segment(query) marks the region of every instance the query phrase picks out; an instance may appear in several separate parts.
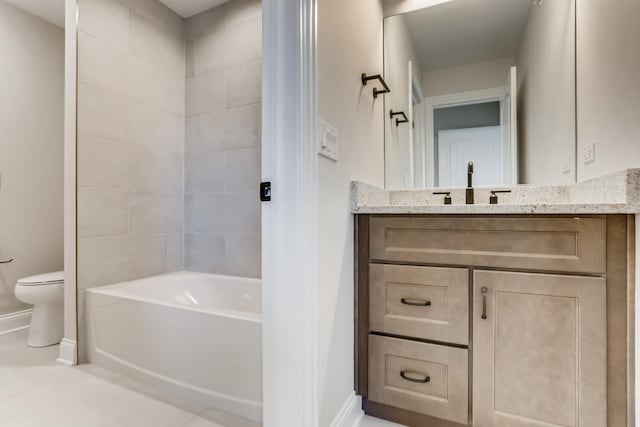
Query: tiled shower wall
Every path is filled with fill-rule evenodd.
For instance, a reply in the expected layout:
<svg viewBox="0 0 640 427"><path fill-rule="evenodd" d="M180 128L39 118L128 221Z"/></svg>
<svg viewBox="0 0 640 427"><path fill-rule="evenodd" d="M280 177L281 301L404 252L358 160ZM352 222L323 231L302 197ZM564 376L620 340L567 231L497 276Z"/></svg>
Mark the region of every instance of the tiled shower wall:
<svg viewBox="0 0 640 427"><path fill-rule="evenodd" d="M184 269L254 277L260 277L260 208L257 189L260 178L260 147L261 3L256 0L235 0L186 20L180 17L156 0L79 0L78 66L78 275L79 301L82 308L85 289Z"/></svg>
<svg viewBox="0 0 640 427"><path fill-rule="evenodd" d="M79 0L78 71L78 285L80 292L87 288L183 269L185 55L184 24L182 19L155 0Z"/></svg>
<svg viewBox="0 0 640 427"><path fill-rule="evenodd" d="M261 242L259 190L260 172L261 82L261 3L257 0L235 0L188 19L186 27L187 46L186 55L186 110L185 265L187 270L254 277L260 277L261 265Z"/></svg>

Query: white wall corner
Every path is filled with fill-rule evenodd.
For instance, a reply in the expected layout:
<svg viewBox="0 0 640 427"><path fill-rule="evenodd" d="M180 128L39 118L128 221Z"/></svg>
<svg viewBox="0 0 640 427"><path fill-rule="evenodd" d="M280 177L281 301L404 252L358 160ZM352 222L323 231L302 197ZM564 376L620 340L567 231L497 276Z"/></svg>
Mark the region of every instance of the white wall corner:
<svg viewBox="0 0 640 427"><path fill-rule="evenodd" d="M77 342L64 337L60 344L60 349L59 356L57 360L58 363L69 366L73 366L77 365Z"/></svg>
<svg viewBox="0 0 640 427"><path fill-rule="evenodd" d="M0 315L0 335L6 334L19 331L25 329L29 327L31 320L32 309L22 311Z"/></svg>
<svg viewBox="0 0 640 427"><path fill-rule="evenodd" d="M331 424L330 427L358 427L365 414L362 409L362 397L357 395L353 391L348 397Z"/></svg>

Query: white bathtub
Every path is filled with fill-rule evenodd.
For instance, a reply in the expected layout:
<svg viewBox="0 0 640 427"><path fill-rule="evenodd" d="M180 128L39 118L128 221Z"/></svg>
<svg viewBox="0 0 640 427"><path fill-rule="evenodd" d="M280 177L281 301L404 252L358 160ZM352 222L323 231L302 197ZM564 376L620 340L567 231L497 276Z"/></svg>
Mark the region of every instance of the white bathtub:
<svg viewBox="0 0 640 427"><path fill-rule="evenodd" d="M260 422L262 417L261 318L261 284L259 280L207 274L183 272L170 274L87 290L86 305L88 323L87 334L87 355L90 362L161 388L203 405Z"/></svg>

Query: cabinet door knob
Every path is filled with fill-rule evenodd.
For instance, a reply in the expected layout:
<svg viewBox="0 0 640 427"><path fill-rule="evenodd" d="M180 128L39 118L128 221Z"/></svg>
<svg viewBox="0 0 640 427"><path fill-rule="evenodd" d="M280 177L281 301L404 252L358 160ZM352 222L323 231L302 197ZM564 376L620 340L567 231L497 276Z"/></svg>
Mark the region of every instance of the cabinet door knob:
<svg viewBox="0 0 640 427"><path fill-rule="evenodd" d="M422 307L431 306L431 301L429 300L410 300L406 298L401 298L401 303L405 305L416 306Z"/></svg>
<svg viewBox="0 0 640 427"><path fill-rule="evenodd" d="M483 295L482 312L481 318L483 319L487 319L487 313L486 315L487 307L487 296L488 288L486 287L482 287L481 290Z"/></svg>
<svg viewBox="0 0 640 427"><path fill-rule="evenodd" d="M417 383L426 383L430 382L430 376L418 373L405 371L400 371L400 375L404 380Z"/></svg>

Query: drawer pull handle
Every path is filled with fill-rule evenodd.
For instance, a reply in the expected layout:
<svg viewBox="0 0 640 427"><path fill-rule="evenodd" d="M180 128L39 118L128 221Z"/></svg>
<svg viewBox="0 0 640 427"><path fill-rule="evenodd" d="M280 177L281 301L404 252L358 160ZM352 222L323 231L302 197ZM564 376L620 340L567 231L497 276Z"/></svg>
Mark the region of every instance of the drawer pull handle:
<svg viewBox="0 0 640 427"><path fill-rule="evenodd" d="M487 313L486 315L487 307L487 296L488 288L486 287L482 287L481 289L483 296L482 313L481 318L483 319L487 319Z"/></svg>
<svg viewBox="0 0 640 427"><path fill-rule="evenodd" d="M423 383L421 384L427 383L431 380L429 376L413 372L402 371L401 370L400 375L404 380L416 383ZM413 378L416 376L420 376L422 378ZM410 376L408 375L413 375L414 377Z"/></svg>
<svg viewBox="0 0 640 427"><path fill-rule="evenodd" d="M431 301L427 300L423 301L409 300L405 298L401 298L401 303L406 305L424 307L431 306Z"/></svg>

